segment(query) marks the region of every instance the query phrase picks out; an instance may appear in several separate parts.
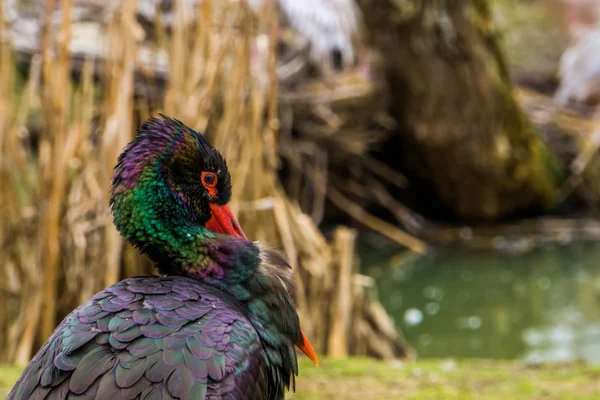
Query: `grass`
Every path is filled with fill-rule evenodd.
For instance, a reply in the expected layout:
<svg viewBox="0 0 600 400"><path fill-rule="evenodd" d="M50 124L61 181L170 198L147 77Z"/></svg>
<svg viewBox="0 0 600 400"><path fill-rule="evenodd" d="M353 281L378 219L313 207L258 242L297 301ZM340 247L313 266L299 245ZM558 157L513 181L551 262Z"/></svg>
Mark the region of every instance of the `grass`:
<svg viewBox="0 0 600 400"><path fill-rule="evenodd" d="M21 367L7 366L0 366L0 399L5 399L7 396L12 386L20 375L21 371Z"/></svg>
<svg viewBox="0 0 600 400"><path fill-rule="evenodd" d="M297 380L296 393L288 396L290 400L367 399L371 400L412 399L481 399L485 400L522 399L596 399L600 397L600 367L572 364L549 365L532 367L509 361L473 360L462 360L457 362L448 360L423 360L412 363L384 362L369 359L354 358L345 360L322 360L320 368L315 368L305 359L301 359L301 375ZM20 372L20 368L0 366L0 398L5 398Z"/></svg>
<svg viewBox="0 0 600 400"><path fill-rule="evenodd" d="M600 397L600 368L577 364L530 367L510 361L474 360L462 360L458 362L439 360L423 360L413 363L387 363L364 359L337 360L324 360L320 368L311 367L304 359L301 368L301 375L297 383L297 393L290 398L294 400L325 399L368 399L372 400L385 399L571 399L595 399Z"/></svg>

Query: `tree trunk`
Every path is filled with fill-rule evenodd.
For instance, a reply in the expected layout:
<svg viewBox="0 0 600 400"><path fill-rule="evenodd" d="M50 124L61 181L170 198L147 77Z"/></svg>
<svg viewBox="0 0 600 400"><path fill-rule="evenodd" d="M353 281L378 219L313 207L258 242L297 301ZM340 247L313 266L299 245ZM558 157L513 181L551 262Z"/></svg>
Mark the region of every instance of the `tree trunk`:
<svg viewBox="0 0 600 400"><path fill-rule="evenodd" d="M513 95L509 74L501 53L488 6L485 0L439 0L398 2L391 0L376 1L359 0L372 46L383 55L383 71L390 95L390 112L398 123L398 131L393 143L397 146L389 150L421 187L430 186L434 195L444 207L463 219L496 219L527 210L552 208L555 204L555 192L561 176L560 165L544 144L521 110Z"/></svg>

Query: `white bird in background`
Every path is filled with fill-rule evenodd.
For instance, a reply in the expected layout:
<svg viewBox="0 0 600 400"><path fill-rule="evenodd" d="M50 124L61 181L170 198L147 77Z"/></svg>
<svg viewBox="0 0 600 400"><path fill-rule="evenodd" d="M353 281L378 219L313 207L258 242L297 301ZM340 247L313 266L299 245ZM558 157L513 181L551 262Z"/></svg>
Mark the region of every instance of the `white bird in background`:
<svg viewBox="0 0 600 400"><path fill-rule="evenodd" d="M325 58L332 57L339 60L333 61L344 66L352 65L355 58L353 40L358 33L360 25L360 12L354 0L275 0L278 6L284 22L292 29L307 40L310 46L310 53L311 61L316 62ZM248 0L248 4L255 12L259 12L268 0Z"/></svg>
<svg viewBox="0 0 600 400"><path fill-rule="evenodd" d="M560 84L554 96L556 103L562 106L572 103L580 104L591 103L595 103L599 100L600 94L600 25L582 34L575 43L565 50L561 57L559 65Z"/></svg>
<svg viewBox="0 0 600 400"><path fill-rule="evenodd" d="M560 84L555 93L554 100L559 105L564 106L570 103L581 104L589 103L597 104L600 99L600 22L598 18L600 14L600 0L563 0L565 11L565 24L572 38L572 43L562 54L559 65ZM584 9L587 23L582 18Z"/></svg>
<svg viewBox="0 0 600 400"><path fill-rule="evenodd" d="M600 0L564 0L566 11L566 26L571 35L573 42L564 52L560 58L559 69L560 83L554 95L555 102L559 105L564 106L570 103L581 104L597 104L600 99L600 22L598 18L600 14ZM587 19L592 21L585 23L581 18L583 9L585 9Z"/></svg>

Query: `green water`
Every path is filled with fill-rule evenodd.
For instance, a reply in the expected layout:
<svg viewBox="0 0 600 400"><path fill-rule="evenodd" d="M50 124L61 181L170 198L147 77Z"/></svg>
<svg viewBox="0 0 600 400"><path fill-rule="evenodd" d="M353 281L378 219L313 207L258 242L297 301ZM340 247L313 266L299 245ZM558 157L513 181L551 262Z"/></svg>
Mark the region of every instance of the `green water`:
<svg viewBox="0 0 600 400"><path fill-rule="evenodd" d="M380 299L392 316L410 344L418 351L420 357L474 357L506 359L519 359L531 362L564 362L582 360L600 364L600 244L579 243L563 247L552 247L517 256L504 255L497 253L476 253L460 251L448 251L406 261L402 256L393 256L391 251L370 252L363 257L366 272L377 280Z"/></svg>

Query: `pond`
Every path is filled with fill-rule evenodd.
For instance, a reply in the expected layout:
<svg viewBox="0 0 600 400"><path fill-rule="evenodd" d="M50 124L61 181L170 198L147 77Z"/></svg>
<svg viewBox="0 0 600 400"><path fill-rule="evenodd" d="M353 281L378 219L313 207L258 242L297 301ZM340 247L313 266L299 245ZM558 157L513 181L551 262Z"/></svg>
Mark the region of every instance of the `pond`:
<svg viewBox="0 0 600 400"><path fill-rule="evenodd" d="M472 252L453 250L407 260L405 255L394 256L394 250L363 252L363 272L375 278L378 284L380 300L393 317L409 343L417 349L420 358L440 357L517 359L532 363L582 361L600 364L600 244L578 243L562 247L558 246L537 250L521 255L505 255L495 252Z"/></svg>

